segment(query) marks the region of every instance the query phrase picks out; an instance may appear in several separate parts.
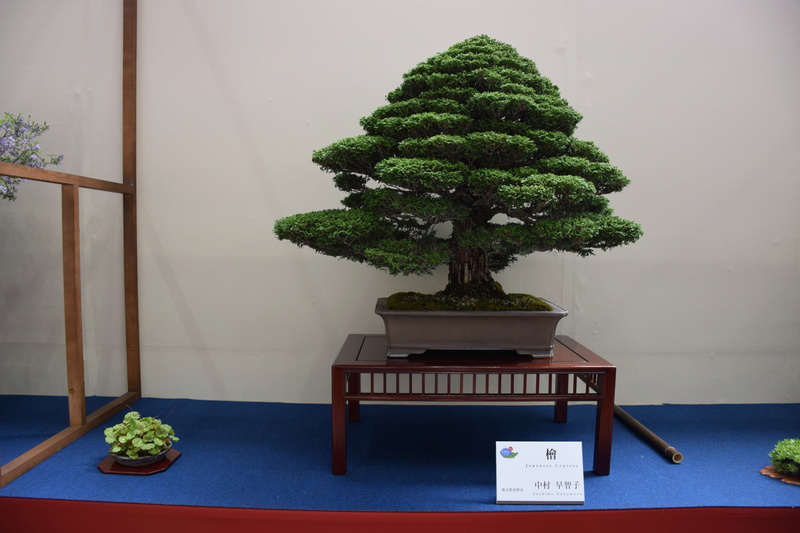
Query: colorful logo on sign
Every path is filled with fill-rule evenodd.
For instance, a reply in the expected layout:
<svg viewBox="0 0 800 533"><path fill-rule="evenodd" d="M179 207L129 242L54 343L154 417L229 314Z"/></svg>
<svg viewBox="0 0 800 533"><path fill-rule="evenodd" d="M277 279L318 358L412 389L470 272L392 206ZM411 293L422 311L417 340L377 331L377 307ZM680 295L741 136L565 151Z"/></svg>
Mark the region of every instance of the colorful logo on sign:
<svg viewBox="0 0 800 533"><path fill-rule="evenodd" d="M518 454L518 452L513 452L513 447L509 446L504 448L499 452L502 457L506 459L511 459L515 458Z"/></svg>

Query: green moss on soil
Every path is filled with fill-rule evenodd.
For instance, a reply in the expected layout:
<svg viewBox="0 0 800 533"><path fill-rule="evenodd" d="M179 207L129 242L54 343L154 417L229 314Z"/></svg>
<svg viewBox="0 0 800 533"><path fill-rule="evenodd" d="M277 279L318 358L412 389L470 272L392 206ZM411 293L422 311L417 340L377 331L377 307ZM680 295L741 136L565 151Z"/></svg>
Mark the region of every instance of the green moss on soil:
<svg viewBox="0 0 800 533"><path fill-rule="evenodd" d="M552 307L541 299L530 295L518 293L509 293L503 298L482 298L454 297L446 296L441 293L429 294L410 292L402 292L394 294L387 299L387 308L392 310L463 311L553 311Z"/></svg>

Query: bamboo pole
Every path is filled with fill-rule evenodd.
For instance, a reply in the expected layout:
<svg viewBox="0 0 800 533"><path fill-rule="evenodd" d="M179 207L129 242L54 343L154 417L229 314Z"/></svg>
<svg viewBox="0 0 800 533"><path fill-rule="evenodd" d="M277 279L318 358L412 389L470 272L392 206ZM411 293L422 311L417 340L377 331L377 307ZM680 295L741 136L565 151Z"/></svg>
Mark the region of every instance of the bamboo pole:
<svg viewBox="0 0 800 533"><path fill-rule="evenodd" d="M629 427L650 443L653 447L660 451L673 463L678 464L683 461L683 455L670 445L656 435L637 420L618 406L614 405L614 414Z"/></svg>

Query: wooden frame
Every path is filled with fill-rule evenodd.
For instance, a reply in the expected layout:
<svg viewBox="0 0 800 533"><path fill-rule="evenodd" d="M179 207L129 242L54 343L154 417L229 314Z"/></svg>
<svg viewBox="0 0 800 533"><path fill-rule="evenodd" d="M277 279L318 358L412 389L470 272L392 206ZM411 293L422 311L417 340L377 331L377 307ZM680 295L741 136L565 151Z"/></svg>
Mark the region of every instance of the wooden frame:
<svg viewBox="0 0 800 533"><path fill-rule="evenodd" d="M122 155L123 181L119 183L41 169L37 169L0 162L0 175L60 184L62 196L62 232L68 400L70 426L0 468L0 487L4 486L78 438L96 427L141 397L141 378L139 340L136 192L136 114L137 0L123 0L123 80L122 133L123 151ZM87 416L86 409L83 358L83 335L81 290L79 191L81 187L123 195L123 241L124 295L128 392Z"/></svg>

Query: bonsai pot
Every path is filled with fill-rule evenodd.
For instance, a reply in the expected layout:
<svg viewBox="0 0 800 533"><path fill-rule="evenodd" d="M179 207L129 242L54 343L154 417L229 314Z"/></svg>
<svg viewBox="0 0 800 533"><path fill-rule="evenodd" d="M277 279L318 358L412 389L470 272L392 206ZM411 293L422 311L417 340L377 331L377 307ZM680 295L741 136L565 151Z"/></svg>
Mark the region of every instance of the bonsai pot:
<svg viewBox="0 0 800 533"><path fill-rule="evenodd" d="M430 350L509 350L539 358L552 357L555 333L558 321L568 315L567 311L549 302L553 311L399 311L386 309L387 298L379 298L374 312L383 318L386 333L387 353L388 357L406 357L411 354L418 354Z"/></svg>
<svg viewBox="0 0 800 533"><path fill-rule="evenodd" d="M147 466L158 462L165 458L166 455L172 447L171 442L169 447L155 455L143 455L136 458L131 458L126 455L122 455L110 453L109 455L114 458L117 463L124 466L130 466L134 467L143 466Z"/></svg>

